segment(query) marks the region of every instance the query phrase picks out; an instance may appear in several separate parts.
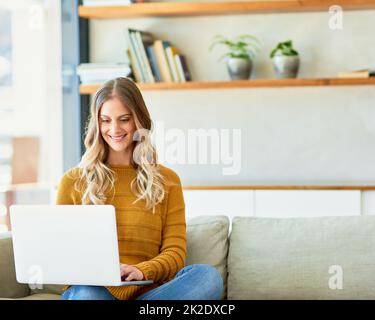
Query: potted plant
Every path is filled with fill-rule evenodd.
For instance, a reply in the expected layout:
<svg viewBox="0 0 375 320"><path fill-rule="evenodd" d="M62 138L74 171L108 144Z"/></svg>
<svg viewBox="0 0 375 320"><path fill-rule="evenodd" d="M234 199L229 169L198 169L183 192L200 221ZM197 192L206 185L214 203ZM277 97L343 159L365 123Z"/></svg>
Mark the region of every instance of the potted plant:
<svg viewBox="0 0 375 320"><path fill-rule="evenodd" d="M299 55L297 51L293 47L292 40L287 41L278 43L277 47L272 50L270 54L270 58L272 58L273 62L274 69L277 78L296 78L298 73L299 67Z"/></svg>
<svg viewBox="0 0 375 320"><path fill-rule="evenodd" d="M252 68L252 62L258 50L259 42L257 38L251 35L241 35L233 39L228 39L221 35L218 35L214 37L209 49L212 50L215 46L220 45L224 45L228 51L224 55L220 57L219 61L225 57L226 57L227 67L231 80L244 79L249 79L251 74Z"/></svg>

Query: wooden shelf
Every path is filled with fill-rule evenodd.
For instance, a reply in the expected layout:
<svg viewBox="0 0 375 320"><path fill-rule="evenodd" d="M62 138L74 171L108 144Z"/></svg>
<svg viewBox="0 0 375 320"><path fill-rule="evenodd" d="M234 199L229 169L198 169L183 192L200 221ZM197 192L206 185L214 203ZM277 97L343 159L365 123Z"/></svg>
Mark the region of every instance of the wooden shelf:
<svg viewBox="0 0 375 320"><path fill-rule="evenodd" d="M170 90L189 90L212 89L225 89L248 88L255 88L264 87L268 88L287 87L327 86L344 86L367 85L375 85L375 77L371 78L331 78L309 79L267 79L245 80L223 81L205 81L197 82L175 83L165 83L161 82L153 84L137 84L141 91ZM95 84L91 85L80 85L80 92L82 95L93 94L100 88L101 84Z"/></svg>
<svg viewBox="0 0 375 320"><path fill-rule="evenodd" d="M326 183L322 184L306 183L291 184L283 183L271 183L267 184L263 183L258 183L250 185L184 185L181 187L185 190L354 190L371 191L375 190L375 183L365 181L361 184L345 183L340 184L336 183ZM56 190L58 186L45 183L30 183L28 184L6 185L0 185L0 193L5 193L9 192L13 193L19 191L26 191L39 189L42 190L52 189Z"/></svg>
<svg viewBox="0 0 375 320"><path fill-rule="evenodd" d="M139 17L148 17L152 16L157 17L197 16L260 13L285 12L312 11L327 11L331 5L339 5L345 10L358 10L375 9L375 0L281 0L279 1L223 2L207 3L191 3L187 2L183 3L176 3L172 2L166 3L138 3L127 6L94 7L88 6L79 6L78 13L80 17L91 19L113 19Z"/></svg>
<svg viewBox="0 0 375 320"><path fill-rule="evenodd" d="M267 184L259 184L255 185L211 185L204 186L188 185L184 185L183 188L185 190L350 190L371 191L375 190L375 184L363 185L337 185L333 184L329 185L313 185L315 184L307 185L295 185Z"/></svg>

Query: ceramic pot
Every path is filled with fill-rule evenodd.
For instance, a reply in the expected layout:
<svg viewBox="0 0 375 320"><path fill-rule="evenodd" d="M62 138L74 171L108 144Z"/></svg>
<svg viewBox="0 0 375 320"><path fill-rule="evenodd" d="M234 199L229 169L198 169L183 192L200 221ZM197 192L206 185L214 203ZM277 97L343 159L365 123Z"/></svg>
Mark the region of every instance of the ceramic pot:
<svg viewBox="0 0 375 320"><path fill-rule="evenodd" d="M250 59L238 58L228 58L227 61L227 67L230 78L233 80L249 79L251 74L252 68L252 62Z"/></svg>
<svg viewBox="0 0 375 320"><path fill-rule="evenodd" d="M277 78L296 78L298 73L299 67L299 56L289 56L277 55L273 57L273 65L276 77Z"/></svg>

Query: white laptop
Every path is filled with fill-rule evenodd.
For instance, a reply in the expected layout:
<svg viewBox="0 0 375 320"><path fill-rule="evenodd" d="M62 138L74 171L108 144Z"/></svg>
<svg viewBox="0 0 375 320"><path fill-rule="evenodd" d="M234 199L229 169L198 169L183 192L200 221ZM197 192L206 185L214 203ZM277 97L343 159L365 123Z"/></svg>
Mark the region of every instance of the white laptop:
<svg viewBox="0 0 375 320"><path fill-rule="evenodd" d="M12 205L10 209L10 214L17 282L36 285L41 284L84 285L109 286L140 285L152 284L152 280L132 281L121 281L119 255L116 224L115 208L111 205Z"/></svg>

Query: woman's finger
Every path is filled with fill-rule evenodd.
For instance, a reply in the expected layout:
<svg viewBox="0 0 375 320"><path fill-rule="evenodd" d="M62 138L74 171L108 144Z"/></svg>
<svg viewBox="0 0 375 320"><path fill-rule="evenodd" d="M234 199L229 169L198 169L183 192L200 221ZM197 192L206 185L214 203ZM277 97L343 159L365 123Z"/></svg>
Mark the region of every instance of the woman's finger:
<svg viewBox="0 0 375 320"><path fill-rule="evenodd" d="M134 279L134 272L131 272L125 280L128 281L130 281Z"/></svg>
<svg viewBox="0 0 375 320"><path fill-rule="evenodd" d="M125 276L129 274L132 270L128 265L121 265L120 270L121 276Z"/></svg>
<svg viewBox="0 0 375 320"><path fill-rule="evenodd" d="M122 264L121 267L121 277L122 277L126 280L124 281L137 280L142 280L143 278L143 273L142 273L135 267L130 265Z"/></svg>

